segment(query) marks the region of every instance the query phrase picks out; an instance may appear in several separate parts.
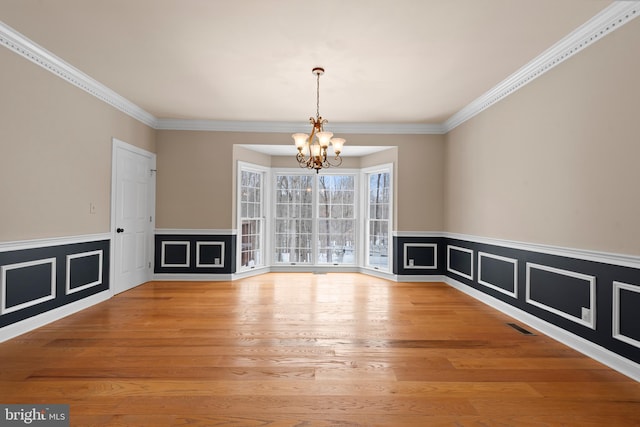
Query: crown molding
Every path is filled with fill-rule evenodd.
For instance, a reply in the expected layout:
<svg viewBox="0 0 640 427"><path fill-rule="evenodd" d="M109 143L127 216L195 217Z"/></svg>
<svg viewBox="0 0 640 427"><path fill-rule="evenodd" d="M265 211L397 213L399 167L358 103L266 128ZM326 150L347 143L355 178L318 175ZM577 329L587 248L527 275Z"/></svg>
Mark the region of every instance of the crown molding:
<svg viewBox="0 0 640 427"><path fill-rule="evenodd" d="M409 123L330 123L329 125L332 131L342 133L373 134L446 134L443 124ZM308 125L304 128L308 130Z"/></svg>
<svg viewBox="0 0 640 427"><path fill-rule="evenodd" d="M115 92L37 44L4 23L0 20L0 43L9 49L86 92L137 120L151 127L155 127L157 119L152 115Z"/></svg>
<svg viewBox="0 0 640 427"><path fill-rule="evenodd" d="M457 112L442 124L443 128L448 132L519 89L566 60L570 57L586 48L640 15L640 1L614 1L613 3L524 66L487 92Z"/></svg>
<svg viewBox="0 0 640 427"><path fill-rule="evenodd" d="M622 26L640 15L640 2L635 0L622 0L614 2L578 28L490 90L454 114L442 124L402 123L332 123L331 128L334 132L349 134L445 134L527 84L564 61ZM137 120L155 129L164 130L179 130L288 133L306 131L307 126L297 122L268 122L159 119L22 35L7 25L0 21L0 44Z"/></svg>
<svg viewBox="0 0 640 427"><path fill-rule="evenodd" d="M163 130L219 131L236 132L252 132L285 133L306 132L310 129L308 123L294 122L274 122L228 121L173 119L158 119L156 123L156 129ZM333 132L344 134L445 134L444 125L436 124L393 123L332 123L326 126Z"/></svg>
<svg viewBox="0 0 640 427"><path fill-rule="evenodd" d="M297 122L278 122L256 121L228 121L206 120L180 119L158 119L156 123L156 129L161 130L178 130L201 131L247 132L289 133L299 131L303 131L303 126Z"/></svg>

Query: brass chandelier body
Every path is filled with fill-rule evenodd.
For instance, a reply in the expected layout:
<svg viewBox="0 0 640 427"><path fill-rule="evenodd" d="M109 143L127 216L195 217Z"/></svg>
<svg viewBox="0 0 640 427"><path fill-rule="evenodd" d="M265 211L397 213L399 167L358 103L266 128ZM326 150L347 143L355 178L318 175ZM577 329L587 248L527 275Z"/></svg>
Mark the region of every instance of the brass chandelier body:
<svg viewBox="0 0 640 427"><path fill-rule="evenodd" d="M343 163L340 154L346 139L340 138L333 138L333 133L324 131L324 125L328 121L320 116L319 109L319 82L320 76L324 73L324 69L320 67L316 67L311 71L317 77L317 104L316 117L310 117L310 122L312 126L311 134L297 133L292 135L297 150L296 159L301 168L315 169L317 173L324 168L340 166ZM328 149L331 144L335 155L332 160L328 154Z"/></svg>

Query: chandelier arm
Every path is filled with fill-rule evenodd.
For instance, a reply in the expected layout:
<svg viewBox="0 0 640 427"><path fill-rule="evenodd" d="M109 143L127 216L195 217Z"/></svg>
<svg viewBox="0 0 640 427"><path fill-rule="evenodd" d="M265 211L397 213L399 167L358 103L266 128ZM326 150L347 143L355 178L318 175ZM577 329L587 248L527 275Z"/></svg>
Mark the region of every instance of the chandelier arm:
<svg viewBox="0 0 640 427"><path fill-rule="evenodd" d="M328 167L337 167L341 165L342 163L342 157L338 156L335 156L334 161L333 163L328 157L326 160Z"/></svg>
<svg viewBox="0 0 640 427"><path fill-rule="evenodd" d="M307 145L308 145L309 149L309 154L311 157L311 148L310 148L313 143L313 137L315 136L316 130L316 123L318 123L314 121L313 123L314 125L312 129L312 131L309 137Z"/></svg>

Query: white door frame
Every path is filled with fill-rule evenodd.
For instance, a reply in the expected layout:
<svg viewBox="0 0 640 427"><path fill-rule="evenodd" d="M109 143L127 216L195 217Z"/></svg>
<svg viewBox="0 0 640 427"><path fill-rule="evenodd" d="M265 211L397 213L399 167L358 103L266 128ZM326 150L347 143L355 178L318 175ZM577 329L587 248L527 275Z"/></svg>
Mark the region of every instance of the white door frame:
<svg viewBox="0 0 640 427"><path fill-rule="evenodd" d="M111 195L110 231L111 235L110 250L110 293L113 297L117 288L116 284L115 253L116 226L116 196L117 154L118 150L123 149L130 151L148 158L150 162L150 171L148 206L151 219L149 226L148 251L151 268L148 269L146 280L151 280L153 276L154 264L154 246L156 183L156 154L132 145L113 137L112 141Z"/></svg>

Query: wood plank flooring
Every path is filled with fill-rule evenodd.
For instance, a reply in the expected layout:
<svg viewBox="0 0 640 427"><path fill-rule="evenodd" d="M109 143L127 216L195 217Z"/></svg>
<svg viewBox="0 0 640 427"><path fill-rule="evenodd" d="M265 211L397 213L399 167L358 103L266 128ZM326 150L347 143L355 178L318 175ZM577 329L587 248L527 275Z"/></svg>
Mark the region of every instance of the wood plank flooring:
<svg viewBox="0 0 640 427"><path fill-rule="evenodd" d="M273 273L231 282L151 282L121 294L108 301L0 345L0 403L68 403L72 426L571 426L640 426L640 384L525 326L537 335L525 336L507 325L514 320L441 283L396 283L360 274Z"/></svg>

